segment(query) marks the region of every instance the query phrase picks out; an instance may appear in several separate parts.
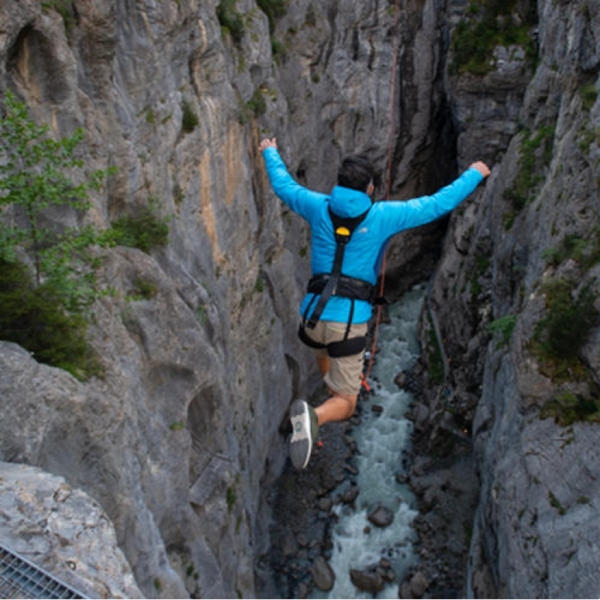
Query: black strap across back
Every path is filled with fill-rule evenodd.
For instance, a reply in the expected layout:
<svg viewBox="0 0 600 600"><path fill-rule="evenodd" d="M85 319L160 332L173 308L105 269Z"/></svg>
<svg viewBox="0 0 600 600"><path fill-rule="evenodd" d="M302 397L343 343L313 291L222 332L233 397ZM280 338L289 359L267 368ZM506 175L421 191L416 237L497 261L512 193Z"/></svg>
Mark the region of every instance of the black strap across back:
<svg viewBox="0 0 600 600"><path fill-rule="evenodd" d="M307 345L314 348L327 348L329 356L338 358L360 353L366 346L366 336L361 336L348 339L354 311L355 299L373 302L374 286L367 281L342 275L343 261L346 247L353 233L366 217L369 210L353 218L342 218L335 214L329 206L329 215L332 220L336 244L336 248L332 270L330 274L319 274L312 277L308 285L308 291L315 294L304 313L302 322L299 329L299 337ZM326 345L316 342L309 337L305 329L314 329L322 314L325 307L331 296L341 296L351 299L351 305L344 340ZM306 318L317 296L319 299L309 319Z"/></svg>

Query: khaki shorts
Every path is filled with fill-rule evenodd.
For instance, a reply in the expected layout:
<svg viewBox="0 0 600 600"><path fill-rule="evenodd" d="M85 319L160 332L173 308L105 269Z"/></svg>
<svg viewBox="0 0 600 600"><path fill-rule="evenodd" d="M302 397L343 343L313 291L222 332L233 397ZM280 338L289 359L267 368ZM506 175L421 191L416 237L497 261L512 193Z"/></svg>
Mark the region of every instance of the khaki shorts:
<svg viewBox="0 0 600 600"><path fill-rule="evenodd" d="M346 395L356 395L360 392L365 350L357 354L340 358L330 358L330 371L324 376L324 381L331 391ZM319 343L326 344L343 340L347 327L346 323L327 321L318 321L315 328L311 330L307 328L305 331L310 338ZM368 323L352 324L348 338L358 337L366 335ZM313 349L317 358L323 358L328 356L327 349Z"/></svg>

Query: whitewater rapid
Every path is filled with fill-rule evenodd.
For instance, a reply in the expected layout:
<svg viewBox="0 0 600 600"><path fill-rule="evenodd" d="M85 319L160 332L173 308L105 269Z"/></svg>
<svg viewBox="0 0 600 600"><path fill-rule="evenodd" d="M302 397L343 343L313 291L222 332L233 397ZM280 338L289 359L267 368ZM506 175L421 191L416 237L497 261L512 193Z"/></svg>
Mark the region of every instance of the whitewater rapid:
<svg viewBox="0 0 600 600"><path fill-rule="evenodd" d="M352 434L357 444L356 467L358 471L356 482L360 491L354 508L343 504L337 504L338 521L332 531L333 548L329 563L336 575L335 587L327 594L315 589L312 598L368 598L372 596L357 589L350 579L350 569L365 569L384 558L389 561L396 575L396 580L388 584L377 598L398 598L398 584L415 559L413 545L414 533L410 525L417 514L414 498L407 485L399 482L395 475L403 473L403 455L411 446L412 424L404 415L413 399L411 394L398 388L394 380L400 372L412 369L419 357L420 349L417 337L417 325L425 294L425 285L414 288L389 309L390 322L380 325L377 357L372 372L371 386L375 393L362 406L361 424L353 428ZM369 522L367 516L376 505L384 506L394 514L393 523L386 528L378 528ZM383 409L381 413L372 412L372 405L378 405ZM346 482L333 494L345 491Z"/></svg>

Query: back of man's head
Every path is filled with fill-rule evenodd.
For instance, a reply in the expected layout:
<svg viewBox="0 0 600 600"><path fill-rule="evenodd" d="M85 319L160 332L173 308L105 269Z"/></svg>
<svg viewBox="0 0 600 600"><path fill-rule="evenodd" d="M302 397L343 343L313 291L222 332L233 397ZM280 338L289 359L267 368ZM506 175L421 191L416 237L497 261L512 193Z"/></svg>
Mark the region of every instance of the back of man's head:
<svg viewBox="0 0 600 600"><path fill-rule="evenodd" d="M366 192L370 183L374 181L375 177L375 170L371 162L363 156L355 155L344 158L338 171L337 182L340 186Z"/></svg>

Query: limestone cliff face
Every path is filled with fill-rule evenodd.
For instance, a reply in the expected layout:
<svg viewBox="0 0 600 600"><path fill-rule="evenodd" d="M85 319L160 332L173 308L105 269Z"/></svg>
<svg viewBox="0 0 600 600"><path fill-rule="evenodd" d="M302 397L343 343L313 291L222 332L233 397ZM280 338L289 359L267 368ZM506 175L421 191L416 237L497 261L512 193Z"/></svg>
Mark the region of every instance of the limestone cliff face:
<svg viewBox="0 0 600 600"><path fill-rule="evenodd" d="M592 455L600 439L598 425L579 416L569 420L562 411L568 403L587 398L597 403L600 366L598 359L598 321L586 332L587 340L561 376L554 361L536 345L547 318L558 318L559 310L553 302L556 286L565 284L573 304L588 284L597 298L598 174L598 91L600 14L597 3L539 1L537 5L539 57L532 65L517 48L498 50L496 68L485 75L449 74L447 80L458 131L458 162L463 165L472 159L475 146L495 169L482 196L453 216L434 284L431 302L439 322L450 367L443 385L432 396L430 408L438 425L451 411L462 428L472 423L474 451L481 487L471 548L469 587L477 597L587 597L598 589L597 524L598 467ZM568 248L578 239L586 249L581 255ZM575 319L565 320L560 328L576 327ZM489 323L502 330L491 336Z"/></svg>
<svg viewBox="0 0 600 600"><path fill-rule="evenodd" d="M94 309L93 342L106 367L106 377L81 384L62 371L41 365L13 345L2 343L2 428L0 452L4 460L33 464L60 475L98 500L115 524L118 540L146 597L231 597L254 594L253 550L266 542L260 500L262 482L270 479L284 458L277 427L291 398L304 392L309 362L296 339L293 311L300 299L299 281L306 268L298 257L307 237L298 225L289 226L276 199L266 191L265 175L257 155L258 127L254 118L242 126L242 113L254 90L270 81L273 67L266 16L251 2L237 3L248 31L239 49L220 30L215 2L120 2L99 0L65 3L65 14L37 1L4 2L0 8L0 82L21 94L38 120L49 123L57 135L68 135L79 125L88 132L82 154L88 168L118 167L103 194L96 196L90 218L102 227L115 217L157 198L162 215L171 217L168 248L149 255L134 249L116 248L103 266L103 281L118 291L117 297L100 301ZM154 282L157 293L150 300L124 300L138 279ZM283 97L270 82L274 96L265 93L270 111L280 116L286 112ZM182 128L184 111L197 115L197 126ZM292 226L297 236L285 235Z"/></svg>
<svg viewBox="0 0 600 600"><path fill-rule="evenodd" d="M106 376L82 384L63 371L42 365L16 345L0 342L0 411L0 455L2 460L39 466L87 492L101 504L114 523L119 542L145 596L160 597L255 595L254 562L267 548L268 511L262 496L286 459L279 427L291 398L306 393L313 367L310 354L296 339L297 311L307 272L307 229L270 193L257 147L261 135L278 135L282 152L296 178L326 192L336 178L334 166L342 152L376 149L375 158L382 161L389 124L389 72L393 19L387 3L293 3L273 34L287 52L273 56L268 19L253 0L240 0L232 7L244 26L240 37L219 24L217 0L127 1L103 0L40 3L36 0L11 0L0 5L0 89L11 88L25 100L36 118L62 137L83 126L87 137L80 150L87 169L118 167L104 191L95 196L88 218L101 227L157 198L162 216L170 216L169 245L151 254L121 247L110 251L101 271L103 283L118 292L95 305L91 338L106 367ZM151 281L157 292L150 300L127 300L137 280Z"/></svg>
<svg viewBox="0 0 600 600"><path fill-rule="evenodd" d="M76 0L62 3L8 0L0 4L0 89L13 88L57 135L67 135L80 125L88 133L81 153L88 169L118 167L87 217L100 226L157 198L163 215L171 216L169 246L149 254L126 248L112 249L103 267L103 281L120 293L97 302L91 336L106 366L106 377L80 383L65 372L42 365L16 345L0 342L0 460L37 465L91 494L114 522L117 537L143 594L150 597L255 595L255 564L268 546L268 509L263 494L286 460L279 424L292 397L305 393L314 374L310 354L296 339L296 311L308 271L308 231L271 194L256 146L263 135L276 135L283 156L297 180L323 192L331 187L340 155L368 150L383 171L389 130L393 131L393 196L403 198L433 192L474 159L488 160L495 169L484 190L453 216L430 297L452 366L446 382L454 415L471 428L482 489L473 542L472 585L477 594L547 596L593 590L597 472L589 457L597 437L596 425L577 422L567 429L539 416L541 406L559 394L593 394L598 380L597 328L581 352L589 377L574 385L553 381L528 344L546 309L544 281L562 274L578 281L574 297L598 272L557 251L566 234L587 240L597 221L598 104L589 90L597 86L600 15L595 2L539 0L537 8L539 60L533 63L520 46L494 49L495 67L483 76L451 69L450 39L469 8L464 0L400 2L397 88L390 113L390 71L393 52L394 5L386 1L290 2L285 16L271 23L253 0L232 3L242 29L219 24L217 0ZM400 290L430 272L443 223L422 231L404 233L390 249L390 290ZM506 315L515 328L507 346L490 337L487 324ZM138 279L152 281L157 291L152 299L125 300ZM432 428L450 414L434 392L429 403ZM516 6L530 12L535 3L522 0ZM523 192L525 174L536 185Z"/></svg>
<svg viewBox="0 0 600 600"><path fill-rule="evenodd" d="M141 597L141 593L135 582L129 566L118 544L112 523L100 506L82 491L71 488L62 477L51 475L31 466L0 462L0 505L1 509L0 528L2 547L22 556L27 555L37 567L51 574L61 582L90 597L130 598ZM4 570L3 583L6 591L10 582L22 585L27 582L26 574L19 582L7 578ZM12 594L24 593L27 589L10 589Z"/></svg>
<svg viewBox="0 0 600 600"><path fill-rule="evenodd" d="M105 301L96 308L95 344L108 368L105 379L80 385L65 374L36 364L29 356L3 348L3 403L29 414L13 420L12 435L2 431L2 455L7 460L36 464L63 475L99 500L115 523L120 543L146 596L179 597L187 595L234 596L236 588L249 595L253 587L251 544L265 462L276 441L278 421L293 392L289 364L305 364L280 318L288 319L286 305L297 304L294 260L281 244L282 226L277 205L256 193L264 183L251 159L256 140L237 123L238 100L230 82L214 5L199 7L197 3L84 2L75 4L76 21L66 33L64 20L54 11L41 12L39 2L3 4L3 23L11 23L3 37L4 81L20 90L41 120L51 121L59 134L78 124L89 132L85 154L90 164L119 166L105 197L95 198L94 219L102 223L152 195L160 199L163 213L173 215L168 249L152 257L135 250L112 252L105 268L107 281L125 294L137 277L156 282L159 291L153 300L138 302ZM200 116L197 128L185 136L181 126L184 101ZM274 415L256 427L256 415ZM268 282L276 279L277 301Z"/></svg>

